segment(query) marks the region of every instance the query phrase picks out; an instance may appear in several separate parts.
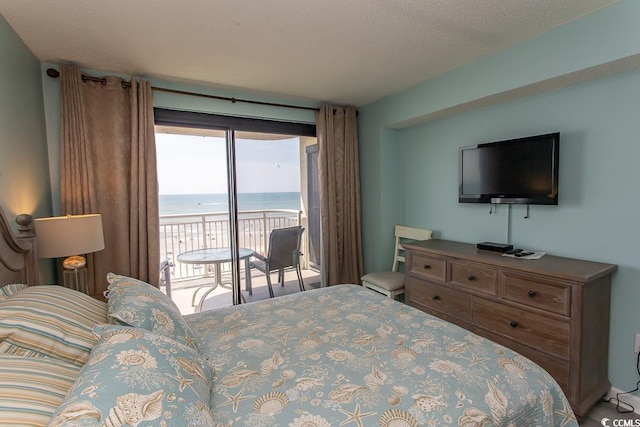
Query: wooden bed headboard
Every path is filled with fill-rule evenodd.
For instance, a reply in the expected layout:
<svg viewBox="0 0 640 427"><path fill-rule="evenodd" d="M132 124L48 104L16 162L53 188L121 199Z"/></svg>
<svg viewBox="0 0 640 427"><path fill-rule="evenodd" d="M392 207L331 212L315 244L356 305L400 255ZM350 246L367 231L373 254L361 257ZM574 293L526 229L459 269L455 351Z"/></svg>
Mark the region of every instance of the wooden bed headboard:
<svg viewBox="0 0 640 427"><path fill-rule="evenodd" d="M4 211L0 208L0 286L12 283L21 283L29 285L36 285L38 280L37 271L37 260L35 248L35 236L32 230L32 218L27 215L23 215L19 216L19 231L17 237L11 228Z"/></svg>

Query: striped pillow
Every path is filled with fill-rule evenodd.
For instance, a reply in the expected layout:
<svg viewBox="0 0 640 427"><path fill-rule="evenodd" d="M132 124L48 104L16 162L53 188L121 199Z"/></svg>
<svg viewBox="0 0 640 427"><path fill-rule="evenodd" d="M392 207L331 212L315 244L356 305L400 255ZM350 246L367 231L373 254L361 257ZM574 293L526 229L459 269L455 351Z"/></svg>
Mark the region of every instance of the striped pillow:
<svg viewBox="0 0 640 427"><path fill-rule="evenodd" d="M61 361L48 358L33 358L14 356L0 355L0 426L45 426L63 400L67 392L73 384L80 370L78 366Z"/></svg>
<svg viewBox="0 0 640 427"><path fill-rule="evenodd" d="M6 299L11 295L27 287L27 285L23 284L8 284L0 288L0 301L2 301Z"/></svg>
<svg viewBox="0 0 640 427"><path fill-rule="evenodd" d="M2 353L0 353L0 356L9 355L15 356L30 357L49 357L44 354L40 352L9 344L2 344Z"/></svg>
<svg viewBox="0 0 640 427"><path fill-rule="evenodd" d="M82 366L86 361L97 340L93 333L93 329L97 324L107 323L107 304L80 292L56 285L29 286L0 302L0 353L27 354L37 353Z"/></svg>

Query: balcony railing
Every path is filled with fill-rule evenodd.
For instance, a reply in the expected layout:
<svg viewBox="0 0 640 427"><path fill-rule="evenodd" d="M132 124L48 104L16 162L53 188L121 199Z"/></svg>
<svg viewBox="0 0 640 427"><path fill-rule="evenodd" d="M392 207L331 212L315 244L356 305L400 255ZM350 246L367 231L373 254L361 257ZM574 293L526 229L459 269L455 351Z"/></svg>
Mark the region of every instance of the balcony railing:
<svg viewBox="0 0 640 427"><path fill-rule="evenodd" d="M198 249L230 247L229 237L229 216L227 212L169 215L160 216L160 249L161 261L166 259L174 263L171 280L189 279L206 276L214 272L207 270L208 265L190 265L177 262L177 256L181 253ZM238 222L239 247L248 248L263 255L267 253L270 232L274 229L295 226L301 224L301 211L293 210L274 209L266 210L238 211ZM222 273L230 272L230 263L220 265ZM307 247L306 239L308 238L304 232L303 237L303 247Z"/></svg>

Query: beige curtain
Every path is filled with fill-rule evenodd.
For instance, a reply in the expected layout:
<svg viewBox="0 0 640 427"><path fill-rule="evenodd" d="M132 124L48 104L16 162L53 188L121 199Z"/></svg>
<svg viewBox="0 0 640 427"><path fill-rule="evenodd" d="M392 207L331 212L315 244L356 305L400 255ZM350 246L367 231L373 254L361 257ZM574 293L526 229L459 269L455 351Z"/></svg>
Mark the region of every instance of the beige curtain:
<svg viewBox="0 0 640 427"><path fill-rule="evenodd" d="M317 124L317 135L319 150L320 197L322 232L322 258L321 265L324 282L327 286L342 283L359 283L363 272L361 238L361 216L356 109L351 107L346 108L327 106L323 106L319 110Z"/></svg>
<svg viewBox="0 0 640 427"><path fill-rule="evenodd" d="M105 77L103 81L83 81L81 71L74 67L62 66L61 72L61 214L102 213L105 242L105 250L96 253L88 260L89 274L89 294L99 298L107 285L106 274L110 272L136 277L157 286L159 281L159 220L155 141L151 86L148 81L138 81L133 77L129 83L115 77Z"/></svg>

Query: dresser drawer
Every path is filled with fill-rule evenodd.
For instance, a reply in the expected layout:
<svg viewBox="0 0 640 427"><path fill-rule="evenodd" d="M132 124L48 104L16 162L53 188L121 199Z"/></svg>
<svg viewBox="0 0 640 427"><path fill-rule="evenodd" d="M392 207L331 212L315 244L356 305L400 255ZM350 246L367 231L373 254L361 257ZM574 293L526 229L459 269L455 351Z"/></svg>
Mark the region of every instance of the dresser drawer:
<svg viewBox="0 0 640 427"><path fill-rule="evenodd" d="M523 356L535 362L549 373L558 383L567 395L569 392L569 361L560 359L526 346L513 340L476 328L472 328L472 331L481 335L497 343L516 351Z"/></svg>
<svg viewBox="0 0 640 427"><path fill-rule="evenodd" d="M443 283L446 282L446 260L413 253L411 254L410 269L410 273L424 278L438 281Z"/></svg>
<svg viewBox="0 0 640 427"><path fill-rule="evenodd" d="M472 318L474 325L495 333L509 338L521 344L553 354L566 359L569 355L569 346L570 326L569 322L564 322L554 319L480 298L473 298L473 313Z"/></svg>
<svg viewBox="0 0 640 427"><path fill-rule="evenodd" d="M474 265L466 264L452 261L449 265L450 267L450 284L468 289L485 293L492 295L497 295L497 271L492 269L478 267Z"/></svg>
<svg viewBox="0 0 640 427"><path fill-rule="evenodd" d="M422 281L418 279L410 277L408 285L410 289L408 293L409 297L409 303L417 308L434 310L447 315L466 322L471 322L471 295L436 284Z"/></svg>
<svg viewBox="0 0 640 427"><path fill-rule="evenodd" d="M508 272L504 272L503 277L504 289L502 297L505 299L521 303L533 307L567 316L570 316L570 287L558 283L557 281L552 283L543 279L537 279Z"/></svg>

